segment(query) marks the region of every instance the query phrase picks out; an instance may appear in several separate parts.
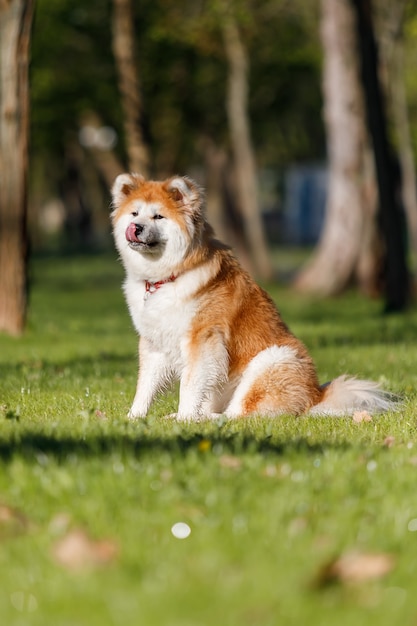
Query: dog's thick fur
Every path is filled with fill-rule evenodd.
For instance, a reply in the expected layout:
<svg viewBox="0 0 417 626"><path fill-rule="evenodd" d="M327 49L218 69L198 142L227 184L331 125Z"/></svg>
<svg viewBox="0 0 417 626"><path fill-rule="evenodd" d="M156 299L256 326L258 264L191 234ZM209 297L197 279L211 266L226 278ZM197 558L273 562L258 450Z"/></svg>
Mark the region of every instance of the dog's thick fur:
<svg viewBox="0 0 417 626"><path fill-rule="evenodd" d="M129 414L131 418L144 417L157 393L172 379L181 380L177 419L197 419L222 414L231 417L255 415L268 416L286 414L345 415L359 410L382 411L391 408L391 398L374 383L340 376L328 385L320 386L314 364L305 347L289 330L269 296L245 272L227 247L215 239L213 231L203 216L203 191L188 177L173 177L162 182L148 181L138 174L120 174L112 188L113 206L112 218L115 241L126 271L124 290L132 319L139 336L139 374L136 394Z"/></svg>

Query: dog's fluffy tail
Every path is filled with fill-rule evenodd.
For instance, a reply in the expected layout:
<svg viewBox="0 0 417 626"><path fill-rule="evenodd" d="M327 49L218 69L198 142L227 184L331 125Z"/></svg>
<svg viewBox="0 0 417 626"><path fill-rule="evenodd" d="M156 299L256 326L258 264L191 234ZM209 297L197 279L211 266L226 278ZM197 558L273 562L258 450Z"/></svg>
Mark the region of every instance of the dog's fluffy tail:
<svg viewBox="0 0 417 626"><path fill-rule="evenodd" d="M384 412L396 408L397 400L395 396L381 389L378 383L370 381L357 379L353 377L341 376L329 383L322 386L323 394L321 401L310 409L309 414L318 416L323 415L337 416L352 415L357 411L366 411L371 414L380 412Z"/></svg>

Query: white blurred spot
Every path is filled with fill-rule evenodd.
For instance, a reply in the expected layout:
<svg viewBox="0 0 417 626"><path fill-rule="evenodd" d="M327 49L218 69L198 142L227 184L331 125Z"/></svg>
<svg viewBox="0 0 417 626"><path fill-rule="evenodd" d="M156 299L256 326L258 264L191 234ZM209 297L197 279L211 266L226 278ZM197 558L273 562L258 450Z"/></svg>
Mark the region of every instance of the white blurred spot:
<svg viewBox="0 0 417 626"><path fill-rule="evenodd" d="M283 463L280 469L281 475L286 476L288 476L291 472L291 467L289 464L285 463Z"/></svg>
<svg viewBox="0 0 417 626"><path fill-rule="evenodd" d="M234 517L232 522L233 526L233 532L236 534L244 534L246 533L248 529L248 525L246 517L242 514L239 514Z"/></svg>
<svg viewBox="0 0 417 626"><path fill-rule="evenodd" d="M183 522L179 522L177 523L176 523L172 526L171 531L174 537L178 539L184 539L188 537L191 533L191 529L188 524L187 524Z"/></svg>
<svg viewBox="0 0 417 626"><path fill-rule="evenodd" d="M84 125L79 132L79 141L82 146L89 148L97 148L101 150L110 150L117 144L117 134L115 130L108 126L103 126L98 128L90 125Z"/></svg>
<svg viewBox="0 0 417 626"><path fill-rule="evenodd" d="M65 221L66 212L64 204L57 198L52 198L43 205L40 211L38 219L39 226L44 233L48 234L57 234L62 228Z"/></svg>
<svg viewBox="0 0 417 626"><path fill-rule="evenodd" d="M305 478L305 476L303 472L301 471L293 471L291 475L291 480L294 482L302 482Z"/></svg>
<svg viewBox="0 0 417 626"><path fill-rule="evenodd" d="M410 521L408 524L408 530L411 532L416 532L417 530L417 518L415 518L411 520Z"/></svg>
<svg viewBox="0 0 417 626"><path fill-rule="evenodd" d="M36 611L38 607L38 603L36 597L30 593L26 593L23 591L17 591L12 593L10 597L13 607L20 612L32 612Z"/></svg>
<svg viewBox="0 0 417 626"><path fill-rule="evenodd" d="M121 461L117 461L117 459L113 464L113 472L116 474L122 474L124 471L124 465Z"/></svg>
<svg viewBox="0 0 417 626"><path fill-rule="evenodd" d="M400 608L405 603L407 596L407 592L405 589L398 587L390 587L385 590L385 597L387 602L389 603L390 607Z"/></svg>

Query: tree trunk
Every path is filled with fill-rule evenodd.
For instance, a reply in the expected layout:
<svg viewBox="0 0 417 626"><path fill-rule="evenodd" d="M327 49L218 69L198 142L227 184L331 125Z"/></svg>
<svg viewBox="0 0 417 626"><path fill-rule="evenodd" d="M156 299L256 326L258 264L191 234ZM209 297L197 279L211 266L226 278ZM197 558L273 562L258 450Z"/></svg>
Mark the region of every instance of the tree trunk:
<svg viewBox="0 0 417 626"><path fill-rule="evenodd" d="M259 205L255 162L250 135L250 126L248 112L248 64L245 51L235 22L229 14L222 21L223 34L227 59L229 67L227 102L227 112L236 172L236 186L238 201L244 222L244 230L257 275L264 280L272 278L272 266L267 247Z"/></svg>
<svg viewBox="0 0 417 626"><path fill-rule="evenodd" d="M382 297L384 286L383 282L384 254L384 248L377 223L378 197L378 192L375 174L375 166L373 154L371 146L368 144L365 152L363 176L364 180L363 193L363 205L364 211L360 250L355 270L354 282L362 293L369 297L376 298Z"/></svg>
<svg viewBox="0 0 417 626"><path fill-rule="evenodd" d="M134 51L134 21L131 0L113 0L112 37L113 51L117 67L124 118L125 139L129 162L130 170L140 173L146 177L149 175L150 160L148 148L145 141L143 131L143 106Z"/></svg>
<svg viewBox="0 0 417 626"><path fill-rule="evenodd" d="M296 279L295 285L299 290L326 295L335 294L343 290L353 277L360 252L364 219L363 173L366 136L362 92L359 77L354 16L349 0L322 0L321 34L324 54L323 79L324 115L328 146L329 174L329 187L325 221L320 241L312 258Z"/></svg>
<svg viewBox="0 0 417 626"><path fill-rule="evenodd" d="M212 227L213 227L217 237L224 242L229 241L229 229L227 228L224 201L224 174L227 163L227 154L225 149L216 145L209 137L204 137L201 142L205 162L206 178L205 184L206 192L206 204L207 218Z"/></svg>
<svg viewBox="0 0 417 626"><path fill-rule="evenodd" d="M201 144L204 156L206 175L205 179L206 197L206 209L208 221L214 229L216 235L221 241L230 245L243 267L252 275L256 274L252 260L248 252L248 248L242 226L241 216L236 203L236 197L233 168L226 150L222 147L217 146L208 136L202 138Z"/></svg>
<svg viewBox="0 0 417 626"><path fill-rule="evenodd" d="M415 170L415 164L412 146L411 136L406 94L404 82L404 60L403 25L401 24L393 45L390 75L391 79L390 83L391 101L394 122L397 134L402 177L402 198L406 213L411 245L416 258L417 256L417 186Z"/></svg>
<svg viewBox="0 0 417 626"><path fill-rule="evenodd" d="M378 52L372 24L372 12L370 0L352 0L356 12L363 81L368 122L374 150L375 164L379 195L379 219L385 247L385 265L384 272L385 294L385 308L387 312L403 310L407 304L409 296L409 277L406 259L406 241L405 218L400 196L401 183L399 167L396 163L393 151L388 140L384 101L378 75Z"/></svg>
<svg viewBox="0 0 417 626"><path fill-rule="evenodd" d="M29 120L28 68L32 20L34 4L32 0L0 0L0 204L0 330L13 335L21 334L24 328L27 302L27 230L26 226L27 210L28 132Z"/></svg>

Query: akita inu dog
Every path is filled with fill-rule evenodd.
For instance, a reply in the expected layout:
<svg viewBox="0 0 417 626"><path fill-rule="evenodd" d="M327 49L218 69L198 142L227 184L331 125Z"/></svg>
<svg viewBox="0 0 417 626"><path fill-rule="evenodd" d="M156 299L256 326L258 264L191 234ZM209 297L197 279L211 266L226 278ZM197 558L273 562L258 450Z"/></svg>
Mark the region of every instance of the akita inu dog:
<svg viewBox="0 0 417 626"><path fill-rule="evenodd" d="M115 242L126 272L124 290L131 317L139 336L139 373L136 394L129 413L130 418L144 417L157 393L173 380L180 380L178 419L194 420L223 414L232 418L254 415L275 416L282 414L339 415L351 414L357 410L384 411L394 406L391 397L375 383L342 376L325 385L320 385L313 361L303 343L290 332L268 294L260 288L242 268L228 247L218 241L204 216L202 190L188 177L173 177L161 182L146 180L138 174L122 174L117 177L112 190L113 202L112 220Z"/></svg>

